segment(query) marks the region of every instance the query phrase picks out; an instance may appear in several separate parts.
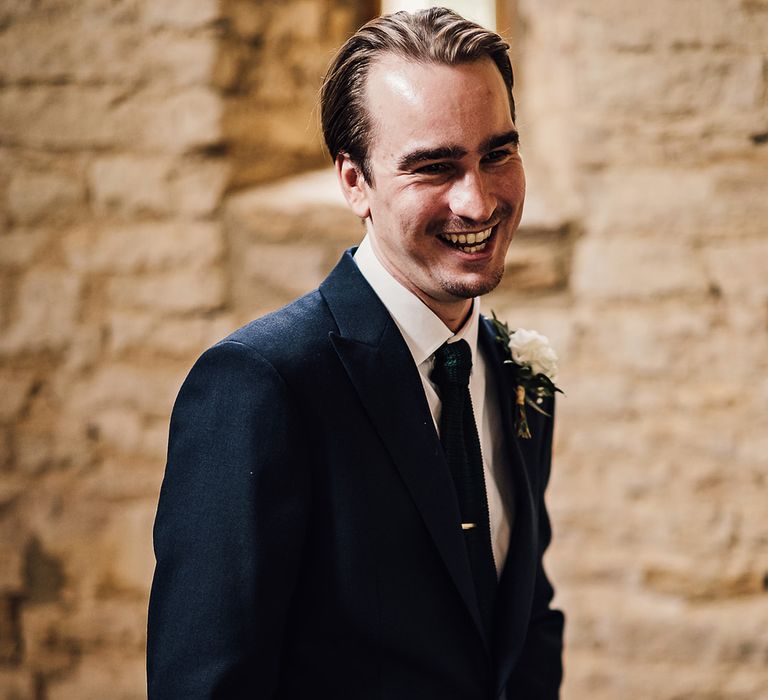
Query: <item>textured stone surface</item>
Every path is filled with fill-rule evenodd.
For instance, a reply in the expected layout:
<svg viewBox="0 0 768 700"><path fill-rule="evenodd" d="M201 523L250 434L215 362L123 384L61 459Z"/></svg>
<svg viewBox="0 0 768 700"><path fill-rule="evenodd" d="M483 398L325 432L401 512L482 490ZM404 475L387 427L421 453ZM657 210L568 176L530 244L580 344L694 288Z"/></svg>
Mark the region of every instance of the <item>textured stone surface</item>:
<svg viewBox="0 0 768 700"><path fill-rule="evenodd" d="M81 289L81 280L71 272L54 269L34 268L20 281L15 308L11 311L11 320L0 338L0 353L8 354L60 348L68 344L74 333Z"/></svg>
<svg viewBox="0 0 768 700"><path fill-rule="evenodd" d="M521 106L530 133L523 140L564 165L556 179L563 191L576 193L576 239L563 310L553 310L553 299L500 300L508 316L531 320L561 344L561 383L568 395L560 401L556 463L550 499L555 535L548 565L558 583L558 600L568 610L565 698L766 699L768 530L760 513L768 495L768 473L762 447L768 413L763 379L768 368L768 257L765 209L768 199L765 146L754 135L764 133L768 108L764 62L768 16L765 3L655 0L642 5L608 0L544 3L520 2L528 32L523 35Z"/></svg>
<svg viewBox="0 0 768 700"><path fill-rule="evenodd" d="M145 697L144 653L147 597L152 568L151 527L166 452L169 410L183 378L198 353L234 329L250 312L233 302L230 253L220 214L237 172L239 143L225 141L229 96L252 117L246 125L257 133L282 120L297 141L286 164L269 165L277 150L247 156L264 175L302 170L320 157L317 142L307 148L297 114L311 112L326 48L305 49L331 29L334 43L350 30L350 12L319 2L287 4L285 18L269 4L239 3L238 28L251 34L226 51L232 2L212 1L46 0L34 3L6 2L0 10L0 396L0 699ZM249 276L251 298L276 304L284 292ZM313 19L305 32L290 30L297 13ZM270 102L270 91L288 75L290 87ZM260 111L269 102L270 115L259 124ZM263 66L273 77L264 82L257 78ZM265 85L256 98L255 84Z"/></svg>
<svg viewBox="0 0 768 700"><path fill-rule="evenodd" d="M362 239L362 226L346 208L321 148L315 105L319 81L334 48L374 11L368 2L213 0L44 0L34 3L13 0L0 4L0 618L0 699L143 698L146 603L152 564L151 524L165 458L169 411L179 386L197 354L237 326L313 287L347 247ZM505 279L484 304L514 326L535 328L548 335L562 357L556 453L550 500L555 537L547 562L568 617L565 699L767 700L768 500L768 107L768 4L763 0L519 0L513 51L528 193L523 224L508 255Z"/></svg>

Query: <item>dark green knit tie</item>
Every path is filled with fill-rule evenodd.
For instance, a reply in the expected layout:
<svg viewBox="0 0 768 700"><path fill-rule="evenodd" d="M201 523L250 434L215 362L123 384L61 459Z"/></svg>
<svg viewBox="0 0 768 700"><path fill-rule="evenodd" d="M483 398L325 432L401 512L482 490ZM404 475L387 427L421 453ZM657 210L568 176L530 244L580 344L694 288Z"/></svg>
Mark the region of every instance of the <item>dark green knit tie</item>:
<svg viewBox="0 0 768 700"><path fill-rule="evenodd" d="M440 437L457 492L461 516L461 526L466 544L483 622L487 631L491 630L497 581L491 542L488 506L480 444L469 392L469 378L472 365L471 351L466 341L460 340L440 347L435 354L435 363L431 378L438 388L442 404L440 427Z"/></svg>

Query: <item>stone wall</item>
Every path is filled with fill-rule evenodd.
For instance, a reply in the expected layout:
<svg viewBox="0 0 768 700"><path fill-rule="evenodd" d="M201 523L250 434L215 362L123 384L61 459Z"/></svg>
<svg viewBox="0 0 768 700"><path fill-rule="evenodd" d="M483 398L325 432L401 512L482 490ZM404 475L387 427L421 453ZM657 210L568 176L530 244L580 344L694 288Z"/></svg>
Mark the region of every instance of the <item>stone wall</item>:
<svg viewBox="0 0 768 700"><path fill-rule="evenodd" d="M229 267L230 252L221 214L224 196L242 184L306 169L321 162L321 144L310 126L320 77L332 50L372 12L365 3L288 0L279 4L227 0L42 0L4 3L0 9L0 431L0 698L47 700L145 697L144 654L147 594L152 572L151 527L163 467L169 411L183 376L201 350L233 329L246 312L238 309ZM257 283L251 298L262 296Z"/></svg>
<svg viewBox="0 0 768 700"><path fill-rule="evenodd" d="M568 614L566 698L722 698L750 700L768 695L768 283L768 2L725 0L653 0L641 3L616 0L521 0L520 114L532 188L548 190L576 231L566 287L557 293L500 298L496 303L513 321L540 328L555 340L563 360L561 383L568 395L560 402L556 466L550 499L556 537L548 562Z"/></svg>
<svg viewBox="0 0 768 700"><path fill-rule="evenodd" d="M313 109L320 74L334 47L373 10L365 3L289 0L278 4L238 0L43 0L0 7L0 539L0 698L47 700L143 697L147 591L153 567L150 532L162 472L170 406L183 377L199 351L238 325L314 286L361 230L344 208L328 171L270 184L265 180L312 169L322 162ZM507 277L486 305L514 324L546 331L561 352L566 398L560 401L556 463L550 499L556 537L548 562L568 617L566 700L630 698L755 700L768 688L768 520L768 274L768 4L762 0L517 0L516 43L519 112L530 191L523 228L509 252Z"/></svg>

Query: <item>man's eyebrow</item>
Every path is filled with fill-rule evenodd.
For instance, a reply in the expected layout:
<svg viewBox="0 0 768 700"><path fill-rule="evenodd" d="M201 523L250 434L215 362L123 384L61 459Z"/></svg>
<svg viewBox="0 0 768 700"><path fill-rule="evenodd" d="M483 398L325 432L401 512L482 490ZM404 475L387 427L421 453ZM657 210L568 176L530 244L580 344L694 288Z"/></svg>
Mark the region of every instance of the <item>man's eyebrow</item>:
<svg viewBox="0 0 768 700"><path fill-rule="evenodd" d="M466 150L456 145L450 145L441 147L418 149L406 154L398 160L398 170L408 170L423 161L460 159L467 154ZM513 129L505 133L493 136L480 144L480 152L486 153L503 146L519 144L519 134L517 130Z"/></svg>
<svg viewBox="0 0 768 700"><path fill-rule="evenodd" d="M418 149L404 155L398 161L398 169L403 170L408 170L417 164L425 161L459 159L466 155L467 151L458 146L444 146L442 147Z"/></svg>
<svg viewBox="0 0 768 700"><path fill-rule="evenodd" d="M480 145L480 152L487 153L503 146L511 145L515 146L519 145L519 134L517 130L513 129L509 131L489 138Z"/></svg>

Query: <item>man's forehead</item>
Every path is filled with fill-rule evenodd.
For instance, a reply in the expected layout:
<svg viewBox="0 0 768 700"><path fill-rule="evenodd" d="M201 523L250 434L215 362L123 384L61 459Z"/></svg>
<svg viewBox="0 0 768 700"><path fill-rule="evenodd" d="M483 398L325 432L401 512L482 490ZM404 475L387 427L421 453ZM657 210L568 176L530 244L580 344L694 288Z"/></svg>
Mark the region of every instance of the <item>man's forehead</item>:
<svg viewBox="0 0 768 700"><path fill-rule="evenodd" d="M457 82L461 80L466 67L484 64L494 68L503 82L500 72L491 58L487 56L483 56L476 59L451 64L440 61L424 60L402 55L393 51L387 51L374 59L371 63L367 72L366 91L372 83L382 83L399 92L405 97L416 94L414 88L418 85L424 86L430 82L430 74L437 80L438 73L441 80L450 80L452 74Z"/></svg>
<svg viewBox="0 0 768 700"><path fill-rule="evenodd" d="M372 86L375 90L387 89L407 102L413 102L418 98L419 92L418 87L412 79L410 75L415 68L425 65L415 60L389 53L375 60L369 69L366 84L366 95L370 103L371 91Z"/></svg>
<svg viewBox="0 0 768 700"><path fill-rule="evenodd" d="M385 145L391 157L413 159L410 154L440 149L449 150L457 157L470 151L490 150L489 141L507 143L516 139L504 81L494 62L486 57L454 65L432 62L426 63L391 53L377 59L370 69L366 89L366 105L372 128L372 148ZM481 99L472 101L468 96L481 93Z"/></svg>

